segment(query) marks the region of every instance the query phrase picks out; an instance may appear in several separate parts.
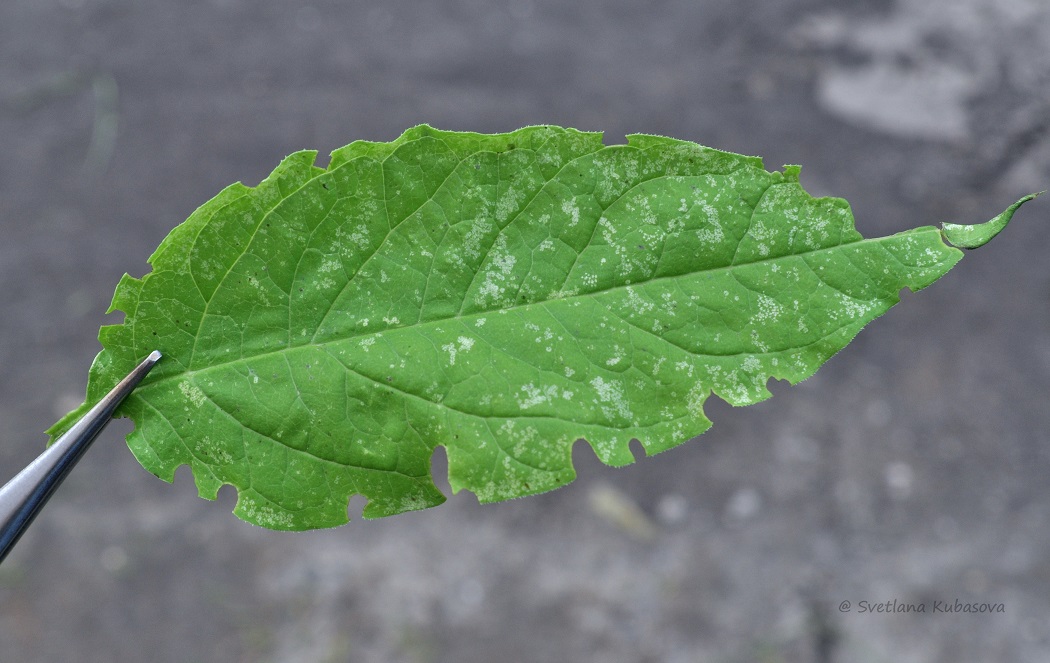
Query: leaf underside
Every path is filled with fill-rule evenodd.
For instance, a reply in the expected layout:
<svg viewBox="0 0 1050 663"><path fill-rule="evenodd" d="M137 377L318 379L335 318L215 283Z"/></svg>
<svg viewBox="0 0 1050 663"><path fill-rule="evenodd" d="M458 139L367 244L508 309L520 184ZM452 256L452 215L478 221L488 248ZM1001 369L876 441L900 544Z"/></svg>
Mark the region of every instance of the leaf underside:
<svg viewBox="0 0 1050 663"><path fill-rule="evenodd" d="M446 447L450 485L488 502L547 491L572 481L571 447L584 437L602 462L619 467L634 461L628 442L638 439L648 455L674 447L711 427L702 407L711 393L737 406L769 398L769 378L800 382L898 300L900 289L920 290L941 277L962 257L933 226L878 239L862 239L845 200L810 197L798 184L798 167L766 173L760 160L663 137L633 134L626 145L603 146L600 135L541 125L499 135L447 132L420 125L390 143L356 142L333 153L328 169L315 167L316 152L292 153L256 188L232 184L172 231L149 260L152 273L120 280L110 309L125 312L125 322L101 329L102 350L91 367L86 403L48 431L57 436L154 348L165 357L117 413L136 422L128 445L146 469L169 482L180 465L190 464L200 495L213 500L223 483L239 490L235 513L246 521L274 529L310 529L344 524L350 495L366 496L365 517L374 518L437 505L445 500L430 477L430 460L437 445Z"/></svg>

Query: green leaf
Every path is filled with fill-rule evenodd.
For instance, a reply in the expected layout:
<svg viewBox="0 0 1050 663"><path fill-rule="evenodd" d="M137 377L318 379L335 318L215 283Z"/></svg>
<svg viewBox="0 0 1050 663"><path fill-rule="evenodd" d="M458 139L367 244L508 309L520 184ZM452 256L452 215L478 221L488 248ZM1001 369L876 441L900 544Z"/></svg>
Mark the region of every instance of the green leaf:
<svg viewBox="0 0 1050 663"><path fill-rule="evenodd" d="M92 404L152 349L165 357L119 412L136 422L128 444L147 470L170 482L179 465L190 464L201 496L212 499L224 483L238 489L237 516L276 530L327 527L346 522L349 496L365 495L367 518L434 506L444 499L431 480L429 462L436 446L446 447L453 490L469 489L484 503L546 491L572 481L571 446L585 437L601 460L616 467L634 462L628 443L636 437L649 455L676 446L711 427L702 407L712 393L737 406L769 398L768 379L802 381L898 299L900 289L920 290L947 272L963 255L930 226L879 239L862 239L843 199L809 197L798 183L799 167L766 173L760 160L663 137L632 134L627 145L603 146L600 134L543 126L497 135L446 132L420 125L390 143L356 142L335 152L327 169L317 168L314 151L292 154L259 187L230 186L175 228L151 257L152 273L120 280L111 309L125 312L125 321L100 330L103 349L91 368L86 403ZM983 229L943 231L961 247L981 242ZM52 427L57 435L85 410L86 404Z"/></svg>
<svg viewBox="0 0 1050 663"><path fill-rule="evenodd" d="M965 249L974 249L985 245L1005 228L1018 208L1027 202L1046 192L1040 192L1025 196L994 218L986 223L973 225L963 225L948 223L943 223L942 228L945 239L954 246Z"/></svg>

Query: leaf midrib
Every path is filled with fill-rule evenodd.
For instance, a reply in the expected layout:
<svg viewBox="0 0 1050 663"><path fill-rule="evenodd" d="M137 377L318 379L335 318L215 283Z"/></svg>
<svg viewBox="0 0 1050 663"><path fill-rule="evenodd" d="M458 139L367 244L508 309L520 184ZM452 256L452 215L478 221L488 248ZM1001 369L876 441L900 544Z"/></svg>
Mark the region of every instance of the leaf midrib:
<svg viewBox="0 0 1050 663"><path fill-rule="evenodd" d="M632 283L626 283L552 299L545 299L507 306L501 308L462 314L462 305L459 313L447 317L428 320L398 327L390 327L379 330L349 334L333 339L318 341L316 339L320 326L330 313L338 296L334 299L328 310L309 341L296 345L289 344L284 347L248 356L241 356L236 359L214 363L204 367L192 370L188 368L178 373L160 377L153 381L147 381L142 388L152 385L161 384L173 379L182 379L255 359L262 359L303 348L317 347L326 351L329 345L359 338L378 337L387 332L409 329L413 329L455 321L469 320L481 316L525 310L535 306L547 306L560 302L570 302L577 299L598 297L633 287L642 287L668 280L694 277L699 275L716 273L759 264L769 263L779 260L816 255L824 252L838 250L846 246L855 246L871 242L880 243L889 237L869 238L860 237L852 241L842 242L833 246L819 248L783 255L769 257L742 263L735 262L740 244L746 236L746 232L739 242L731 264L717 267L655 277ZM582 159L593 156L599 152L617 147L630 147L628 146L604 146L596 151L578 155L568 160L540 186L530 200L534 199L536 195L552 182L566 168ZM263 214L256 231L280 203L309 185L316 179L334 171L327 169L308 178L293 191L284 196ZM422 204L400 221L397 225L392 227L384 238L365 262L372 259L379 251L400 224L422 206ZM214 297L215 293L206 303L194 342L189 366L196 355L197 340L210 304ZM641 184L662 180L673 175L662 174L651 178L634 183L618 197L618 199ZM215 289L220 288L237 262L248 250L251 245L250 239L244 249L230 267ZM457 165L450 170L445 180L465 162L481 152L473 152L458 160ZM913 229L896 235L933 231L940 233L932 225ZM379 164L385 181L386 174L383 165L393 153L380 161L371 159ZM767 184L761 195L763 198L771 187L784 183L780 181ZM758 206L757 202L752 208L749 224L749 229ZM743 163L737 168L733 168L731 172L744 168L755 168ZM339 164L339 168L346 167L355 160L350 160ZM598 225L596 220L591 238L585 246L589 246ZM529 203L525 203L515 215L516 219ZM348 280L349 284L360 272L359 268ZM635 148L642 152L655 148ZM855 226L851 217L850 228L855 231ZM758 169L764 174L773 174L763 169ZM290 301L288 305L290 316L292 307ZM372 377L367 378L383 385ZM384 206L388 203L384 194ZM433 199L432 195L427 197L428 201ZM486 255L492 250L490 246ZM700 177L698 175L684 177ZM505 226L499 232L505 231ZM579 257L578 253L574 266Z"/></svg>
<svg viewBox="0 0 1050 663"><path fill-rule="evenodd" d="M739 268L770 263L780 260L809 256L867 244L878 244L890 239L908 235L934 232L940 235L940 231L932 226L924 226L892 235L875 238L864 238L828 247L813 249L787 255L775 256L747 262L673 275L661 276L629 284L624 284L559 298L528 302L502 308L429 320L408 325L361 333L353 333L339 338L322 341L312 341L299 345L294 345L212 364L199 369L185 370L179 373L163 376L142 385L141 389L176 379L182 379L256 359L262 359L301 349L318 348L331 355L327 348L333 344L360 338L377 337L388 332L432 326L453 321L471 320L477 317L529 309L536 306L543 306L580 299L597 297L629 288L647 286L664 281L735 270ZM389 386L373 378L359 374L383 386Z"/></svg>

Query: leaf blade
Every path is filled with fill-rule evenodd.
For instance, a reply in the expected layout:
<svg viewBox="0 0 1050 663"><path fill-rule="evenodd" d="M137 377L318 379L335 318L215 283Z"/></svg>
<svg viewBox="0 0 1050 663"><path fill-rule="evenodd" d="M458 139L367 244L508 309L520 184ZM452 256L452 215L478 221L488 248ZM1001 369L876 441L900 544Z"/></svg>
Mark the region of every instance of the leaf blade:
<svg viewBox="0 0 1050 663"><path fill-rule="evenodd" d="M667 138L632 134L624 146L602 146L600 135L542 126L495 135L444 132L423 126L390 143L355 143L335 152L327 170L314 167L315 152L295 153L256 188L230 187L172 232L151 259L152 273L120 281L112 308L125 311L126 321L100 331L104 348L91 369L88 403L154 343L169 357L122 409L138 424L128 443L144 467L169 481L180 464L191 464L200 495L213 499L222 484L237 486L239 517L277 530L323 527L344 523L351 494L366 495L365 517L379 517L443 502L429 475L429 458L438 444L446 447L453 490L470 489L483 502L542 492L572 481L571 445L584 436L602 461L616 466L634 462L627 443L637 437L649 454L671 448L711 427L702 405L711 392L738 406L764 400L770 377L799 382L852 339L863 326L897 302L900 288L922 289L948 271L963 255L930 226L873 241L860 238L844 200L811 198L798 184L798 167L767 173L759 160Z"/></svg>

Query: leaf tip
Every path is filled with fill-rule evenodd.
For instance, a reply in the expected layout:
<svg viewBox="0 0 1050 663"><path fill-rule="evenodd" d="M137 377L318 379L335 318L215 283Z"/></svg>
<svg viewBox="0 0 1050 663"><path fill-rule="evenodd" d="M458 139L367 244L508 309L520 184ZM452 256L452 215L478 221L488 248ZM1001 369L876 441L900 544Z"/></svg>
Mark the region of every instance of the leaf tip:
<svg viewBox="0 0 1050 663"><path fill-rule="evenodd" d="M978 224L963 224L943 223L941 233L945 241L955 247L963 249L973 249L981 247L990 241L1006 227L1017 210L1024 204L1045 193L1045 191L1041 191L1023 197L994 218L984 223Z"/></svg>

